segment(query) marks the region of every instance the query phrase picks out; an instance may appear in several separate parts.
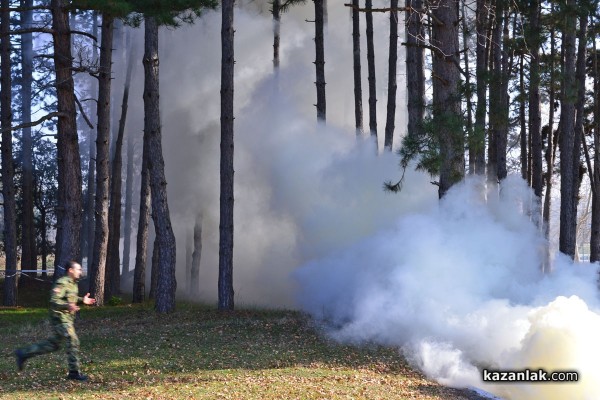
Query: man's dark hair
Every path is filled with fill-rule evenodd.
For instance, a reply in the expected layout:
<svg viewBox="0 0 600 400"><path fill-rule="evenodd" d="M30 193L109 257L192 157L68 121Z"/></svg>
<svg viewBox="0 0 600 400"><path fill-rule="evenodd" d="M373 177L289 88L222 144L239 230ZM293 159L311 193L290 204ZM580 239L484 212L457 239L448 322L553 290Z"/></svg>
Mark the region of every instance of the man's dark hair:
<svg viewBox="0 0 600 400"><path fill-rule="evenodd" d="M73 268L80 263L76 262L78 261L71 260L66 263L65 270L67 271L72 268Z"/></svg>

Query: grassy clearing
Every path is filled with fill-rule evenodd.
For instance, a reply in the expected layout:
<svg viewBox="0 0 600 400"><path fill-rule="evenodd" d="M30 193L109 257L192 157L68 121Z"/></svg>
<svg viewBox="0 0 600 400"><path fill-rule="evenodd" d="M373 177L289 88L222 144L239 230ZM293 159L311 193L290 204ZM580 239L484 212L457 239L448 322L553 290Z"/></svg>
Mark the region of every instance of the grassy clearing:
<svg viewBox="0 0 600 400"><path fill-rule="evenodd" d="M83 369L90 377L90 382L84 384L66 380L66 357L62 351L29 360L25 371L17 373L12 352L15 348L44 338L48 332L47 311L40 296L34 296L31 308L0 309L0 325L4 343L0 351L0 399L54 398L60 399L326 399L476 399L475 394L439 386L411 369L396 350L375 346L361 348L333 343L324 338L305 316L298 312L265 310L244 310L221 314L211 308L185 304L179 305L177 311L169 315L155 315L150 304L83 309L76 325L81 340ZM47 293L48 286L37 284L21 290L20 297L30 293Z"/></svg>

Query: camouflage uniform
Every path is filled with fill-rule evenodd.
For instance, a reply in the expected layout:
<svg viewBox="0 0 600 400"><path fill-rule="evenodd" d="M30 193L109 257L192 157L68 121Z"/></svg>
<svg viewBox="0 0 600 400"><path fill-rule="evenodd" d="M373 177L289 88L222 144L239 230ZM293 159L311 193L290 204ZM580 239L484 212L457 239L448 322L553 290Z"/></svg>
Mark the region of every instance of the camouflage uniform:
<svg viewBox="0 0 600 400"><path fill-rule="evenodd" d="M63 276L57 280L51 291L50 308L50 321L53 331L53 335L45 340L27 347L20 349L22 356L26 359L38 355L49 353L58 350L63 340L66 340L66 350L68 358L69 371L80 371L79 355L79 340L75 331L74 326L75 313L69 311L69 303L77 304L78 300L82 302L83 298L78 296L78 285L70 276Z"/></svg>

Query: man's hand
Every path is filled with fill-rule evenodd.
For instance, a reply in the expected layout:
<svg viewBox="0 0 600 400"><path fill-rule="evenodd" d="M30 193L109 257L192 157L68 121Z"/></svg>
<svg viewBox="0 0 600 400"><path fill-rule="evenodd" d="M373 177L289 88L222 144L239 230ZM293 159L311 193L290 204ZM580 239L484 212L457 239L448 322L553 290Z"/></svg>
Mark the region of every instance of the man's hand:
<svg viewBox="0 0 600 400"><path fill-rule="evenodd" d="M68 305L68 309L70 313L74 313L80 310L80 306L79 308L75 303L69 303Z"/></svg>
<svg viewBox="0 0 600 400"><path fill-rule="evenodd" d="M84 296L83 301L83 303L87 305L92 305L96 303L96 300L94 298L90 298L90 293L88 293Z"/></svg>

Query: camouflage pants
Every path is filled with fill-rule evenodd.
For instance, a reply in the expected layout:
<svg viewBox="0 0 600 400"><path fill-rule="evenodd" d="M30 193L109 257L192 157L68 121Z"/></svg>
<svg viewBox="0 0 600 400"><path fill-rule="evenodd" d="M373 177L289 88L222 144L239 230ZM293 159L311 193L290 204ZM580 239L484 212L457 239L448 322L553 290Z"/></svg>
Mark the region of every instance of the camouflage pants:
<svg viewBox="0 0 600 400"><path fill-rule="evenodd" d="M62 342L66 340L66 350L68 361L69 371L80 371L79 354L79 340L72 322L65 322L51 319L53 334L48 339L31 345L22 349L23 355L27 358L56 351L59 349Z"/></svg>

